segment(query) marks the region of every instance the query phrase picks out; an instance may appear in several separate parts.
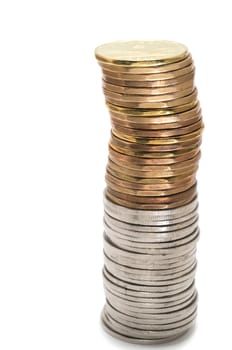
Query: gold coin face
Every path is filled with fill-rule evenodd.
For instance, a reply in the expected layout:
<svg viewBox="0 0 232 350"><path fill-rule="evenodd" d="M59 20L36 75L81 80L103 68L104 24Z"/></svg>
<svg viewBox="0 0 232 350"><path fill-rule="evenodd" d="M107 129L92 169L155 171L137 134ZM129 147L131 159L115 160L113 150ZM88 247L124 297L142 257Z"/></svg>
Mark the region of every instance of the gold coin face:
<svg viewBox="0 0 232 350"><path fill-rule="evenodd" d="M95 53L96 58L100 61L104 62L108 62L121 65L130 65L134 66L149 65L157 65L164 64L172 62L177 62L185 58L188 54L187 47L182 44L176 42L170 41L118 41L102 45L96 48Z"/></svg>

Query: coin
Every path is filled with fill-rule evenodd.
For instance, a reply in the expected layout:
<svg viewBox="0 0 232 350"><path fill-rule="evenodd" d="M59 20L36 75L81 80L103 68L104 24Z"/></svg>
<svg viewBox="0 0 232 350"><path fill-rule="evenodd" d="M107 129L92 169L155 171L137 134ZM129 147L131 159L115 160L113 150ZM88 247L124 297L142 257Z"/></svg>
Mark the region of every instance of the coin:
<svg viewBox="0 0 232 350"><path fill-rule="evenodd" d="M104 257L103 280L106 302L101 317L103 326L108 333L120 339L134 343L145 344L155 344L171 340L185 333L194 323L197 313L197 291L195 285L195 276L197 265L196 253L198 240L200 235L196 175L201 155L200 149L204 125L200 106L194 81L195 68L191 55L184 45L173 42L143 42L133 41L104 44L96 49L95 55L102 70L102 86L112 125L105 179L107 184L104 194L104 218L103 253Z"/></svg>
<svg viewBox="0 0 232 350"><path fill-rule="evenodd" d="M185 82L181 82L180 84L172 85L164 87L130 87L117 85L109 83L107 83L103 78L102 80L102 87L107 90L118 93L132 95L160 95L173 93L177 93L189 88L192 90L194 89L194 85L193 80L188 80Z"/></svg>
<svg viewBox="0 0 232 350"><path fill-rule="evenodd" d="M113 93L109 94L105 94L106 101L113 105L127 107L127 108L150 109L164 109L164 111L161 111L161 115L164 114L166 109L169 110L170 115L171 113L187 111L196 105L197 101L196 102L197 93L196 89L188 95L171 100L163 101L146 101L140 102L136 100L134 101L127 101L124 97L120 98L112 97Z"/></svg>
<svg viewBox="0 0 232 350"><path fill-rule="evenodd" d="M178 70L191 64L192 64L192 58L190 54L188 54L185 58L175 63L157 65L148 67L145 66L137 67L126 65L113 64L108 62L98 62L101 67L101 68L106 70L116 72L130 74L149 74L167 72L171 71Z"/></svg>
<svg viewBox="0 0 232 350"><path fill-rule="evenodd" d="M186 46L176 42L170 41L116 41L118 42L108 43L97 47L95 51L95 55L98 61L103 62L107 62L115 64L133 66L153 66L177 62L183 59L188 55L188 51Z"/></svg>
<svg viewBox="0 0 232 350"><path fill-rule="evenodd" d="M166 87L181 84L187 82L185 81L193 80L194 76L194 71L191 72L181 76L174 78L170 79L147 81L141 81L143 80L138 81L112 78L107 75L103 75L103 80L108 83L119 86L131 87L135 88L136 87L144 88L153 87L151 88L158 87Z"/></svg>
<svg viewBox="0 0 232 350"><path fill-rule="evenodd" d="M168 71L168 72L157 73L151 74L153 73L147 74L129 74L111 71L104 68L102 69L103 77L109 77L112 79L122 80L123 79L130 81L151 81L162 80L175 79L179 77L193 72L194 68L193 64L191 64L187 66L177 70Z"/></svg>
<svg viewBox="0 0 232 350"><path fill-rule="evenodd" d="M157 138L164 138L176 136L185 135L203 128L203 124L201 119L198 119L197 121L192 124L182 127L167 129L158 130L150 129L147 125L147 129L135 129L132 124L125 123L125 127L124 124L117 121L112 120L112 127L113 133L115 133L114 129L118 131L120 134L125 135L136 137L152 139Z"/></svg>

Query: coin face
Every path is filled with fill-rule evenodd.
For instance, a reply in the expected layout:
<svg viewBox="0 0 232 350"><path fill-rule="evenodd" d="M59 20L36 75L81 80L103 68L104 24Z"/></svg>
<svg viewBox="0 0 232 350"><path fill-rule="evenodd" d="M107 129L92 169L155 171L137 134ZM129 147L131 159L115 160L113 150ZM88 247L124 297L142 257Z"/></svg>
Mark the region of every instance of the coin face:
<svg viewBox="0 0 232 350"><path fill-rule="evenodd" d="M141 65L158 65L167 63L176 62L183 59L188 55L188 51L185 45L176 42L170 41L118 41L102 45L96 48L95 53L96 58L100 61L113 63L115 64L140 66Z"/></svg>

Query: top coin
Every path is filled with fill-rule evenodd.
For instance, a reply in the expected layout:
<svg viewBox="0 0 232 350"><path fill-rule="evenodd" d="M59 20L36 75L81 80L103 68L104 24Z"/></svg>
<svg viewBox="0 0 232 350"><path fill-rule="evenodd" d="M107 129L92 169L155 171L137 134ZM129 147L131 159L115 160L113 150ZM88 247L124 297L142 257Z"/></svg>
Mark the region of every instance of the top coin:
<svg viewBox="0 0 232 350"><path fill-rule="evenodd" d="M119 65L140 66L153 66L170 63L177 62L184 59L188 55L188 51L187 47L182 44L176 42L170 41L118 41L102 45L96 48L95 53L96 59L103 62L107 62Z"/></svg>

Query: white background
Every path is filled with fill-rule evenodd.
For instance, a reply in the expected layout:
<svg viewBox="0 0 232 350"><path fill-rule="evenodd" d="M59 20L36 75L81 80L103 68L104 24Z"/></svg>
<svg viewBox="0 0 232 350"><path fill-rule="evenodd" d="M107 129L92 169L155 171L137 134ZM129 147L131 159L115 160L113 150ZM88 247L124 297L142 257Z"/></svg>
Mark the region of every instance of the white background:
<svg viewBox="0 0 232 350"><path fill-rule="evenodd" d="M197 284L200 296L197 327L190 336L161 348L186 349L205 348L209 349L228 348L231 343L231 313L232 309L231 264L231 170L231 82L232 78L231 59L231 18L230 1L135 1L77 1L42 0L38 1L0 1L0 350L73 349L134 349L135 345L129 345L113 339L103 332L99 324L100 312L104 303L101 270L103 262L102 251L103 212L102 197L110 124L101 89L101 73L94 56L94 47L108 41L134 39L165 39L179 41L187 45L193 56L196 67L196 82L202 107L205 125L202 158L198 175L199 186L201 238L198 247L198 261Z"/></svg>

